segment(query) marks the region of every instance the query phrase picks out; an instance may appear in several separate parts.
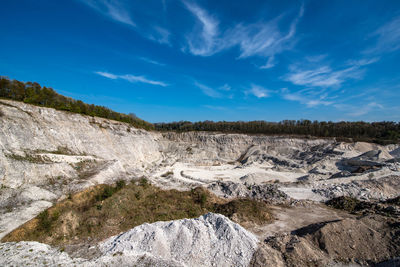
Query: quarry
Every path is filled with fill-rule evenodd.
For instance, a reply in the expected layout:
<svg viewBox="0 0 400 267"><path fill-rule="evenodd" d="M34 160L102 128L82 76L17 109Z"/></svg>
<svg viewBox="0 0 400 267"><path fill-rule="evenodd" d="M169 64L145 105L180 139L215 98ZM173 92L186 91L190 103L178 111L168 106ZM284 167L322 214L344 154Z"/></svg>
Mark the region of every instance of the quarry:
<svg viewBox="0 0 400 267"><path fill-rule="evenodd" d="M341 142L331 138L230 134L203 132L160 132L137 129L126 123L30 105L22 102L0 99L0 138L0 266L134 266L400 266L400 146L396 144L384 145L362 142Z"/></svg>

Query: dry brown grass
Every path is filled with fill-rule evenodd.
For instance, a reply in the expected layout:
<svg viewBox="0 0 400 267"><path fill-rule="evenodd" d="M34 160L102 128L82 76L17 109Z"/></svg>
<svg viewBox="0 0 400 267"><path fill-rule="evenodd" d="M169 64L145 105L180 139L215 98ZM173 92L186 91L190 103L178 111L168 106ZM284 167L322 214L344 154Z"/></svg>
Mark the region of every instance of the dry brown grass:
<svg viewBox="0 0 400 267"><path fill-rule="evenodd" d="M90 241L95 242L130 229L140 224L147 223L197 217L208 212L215 212L223 214L237 222L245 226L249 223L263 224L273 219L265 202L241 199L228 202L224 199L219 198L202 188L197 188L190 191L162 190L149 184L144 178L135 183L125 184L120 182L113 186L105 185L99 185L72 195L65 200L57 204L46 211L47 215L43 213L20 227L4 237L2 241L13 241L32 240L54 245L73 244Z"/></svg>

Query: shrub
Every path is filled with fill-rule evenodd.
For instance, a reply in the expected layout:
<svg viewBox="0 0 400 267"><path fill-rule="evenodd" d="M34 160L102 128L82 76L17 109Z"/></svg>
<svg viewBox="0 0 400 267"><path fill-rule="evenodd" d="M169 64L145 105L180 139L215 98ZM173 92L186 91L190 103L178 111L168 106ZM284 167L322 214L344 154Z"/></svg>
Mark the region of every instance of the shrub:
<svg viewBox="0 0 400 267"><path fill-rule="evenodd" d="M206 193L202 193L200 196L200 198L199 202L202 207L204 207L205 203L206 205L207 199L207 195Z"/></svg>
<svg viewBox="0 0 400 267"><path fill-rule="evenodd" d="M327 205L337 209L340 209L345 210L352 213L356 211L360 205L360 201L355 198L351 197L342 196L340 197L334 198L326 202Z"/></svg>
<svg viewBox="0 0 400 267"><path fill-rule="evenodd" d="M38 215L39 223L38 228L46 232L49 232L51 227L52 222L49 216L49 214L47 210L45 210Z"/></svg>
<svg viewBox="0 0 400 267"><path fill-rule="evenodd" d="M118 180L116 183L116 189L119 190L123 188L123 186L124 188L126 184L124 180Z"/></svg>
<svg viewBox="0 0 400 267"><path fill-rule="evenodd" d="M142 177L139 182L139 185L146 188L149 186L149 183L147 179L143 177Z"/></svg>

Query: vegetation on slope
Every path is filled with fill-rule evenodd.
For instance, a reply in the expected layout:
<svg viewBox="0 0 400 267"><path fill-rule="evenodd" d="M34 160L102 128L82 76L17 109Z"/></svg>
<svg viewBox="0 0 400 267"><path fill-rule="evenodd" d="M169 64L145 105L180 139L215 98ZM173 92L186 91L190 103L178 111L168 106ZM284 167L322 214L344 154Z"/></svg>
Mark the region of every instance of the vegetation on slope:
<svg viewBox="0 0 400 267"><path fill-rule="evenodd" d="M20 101L31 104L53 108L92 116L96 116L129 123L135 127L149 130L187 132L190 131L207 131L229 133L260 134L271 135L286 135L307 136L337 138L341 141L360 141L373 142L382 144L397 143L400 139L400 122L375 122L371 123L363 122L331 122L303 120L286 120L279 122L253 121L245 122L241 121L231 122L222 121L218 122L209 121L197 122L182 121L178 122L152 124L138 118L133 114L125 114L116 112L104 107L91 104L87 104L81 101L66 97L55 92L52 88L42 87L37 82L22 82L10 79L0 76L0 98L5 98ZM3 115L0 110L0 117Z"/></svg>
<svg viewBox="0 0 400 267"><path fill-rule="evenodd" d="M109 119L115 120L132 124L135 127L150 130L154 128L152 124L138 118L133 114L129 115L113 111L105 107L85 103L80 100L75 100L56 93L52 88L42 87L37 82L26 82L26 83L15 80L10 80L4 77L0 76L0 98L5 98L20 101L31 104L41 106L53 108L61 110Z"/></svg>
<svg viewBox="0 0 400 267"><path fill-rule="evenodd" d="M156 130L161 131L174 131L178 132L201 131L208 131L228 133L262 134L269 135L295 135L321 137L334 137L344 141L359 141L374 142L383 144L396 143L400 141L400 123L392 122L375 122L371 123L365 122L331 122L303 120L286 120L279 122L253 121L245 122L241 121L233 122L219 121L221 122L206 121L193 123L186 121L167 123L158 123L154 124Z"/></svg>
<svg viewBox="0 0 400 267"><path fill-rule="evenodd" d="M114 186L108 185L99 185L88 189L82 192L71 195L65 200L38 215L37 217L18 228L3 238L2 242L13 241L32 240L57 245L79 243L87 240L98 241L147 222L147 223L197 217L208 212L214 212L222 214L239 223L249 224L254 223L259 224L271 221L272 217L266 203L253 200L239 199L228 201L219 198L202 188L197 188L190 191L162 190L149 184L145 178L127 185L123 181L117 182Z"/></svg>

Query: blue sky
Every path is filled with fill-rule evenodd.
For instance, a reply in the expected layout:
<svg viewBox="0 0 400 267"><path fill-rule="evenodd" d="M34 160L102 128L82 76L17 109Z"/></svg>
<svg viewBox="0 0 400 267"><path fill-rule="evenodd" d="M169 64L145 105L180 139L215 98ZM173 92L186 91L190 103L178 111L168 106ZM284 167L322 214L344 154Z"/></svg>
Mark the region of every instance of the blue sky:
<svg viewBox="0 0 400 267"><path fill-rule="evenodd" d="M35 81L55 89L60 93L90 103L106 106L124 113L133 112L143 119L153 122L188 120L192 121L205 120L258 120L277 121L288 119L371 121L400 121L400 1L394 0L281 1L249 0L244 1L160 0L133 1L121 0L0 0L0 75L23 81Z"/></svg>

